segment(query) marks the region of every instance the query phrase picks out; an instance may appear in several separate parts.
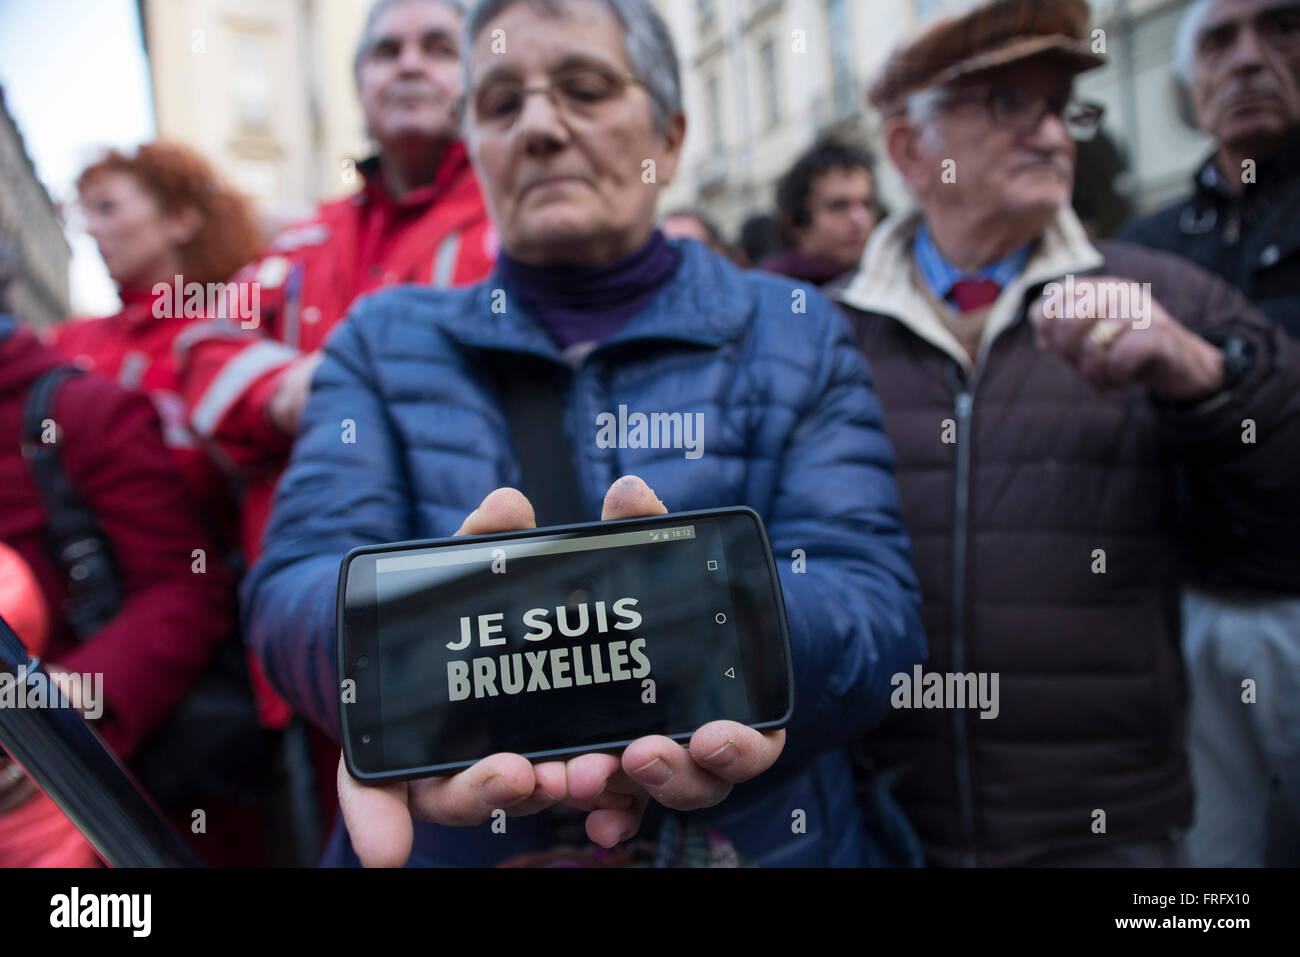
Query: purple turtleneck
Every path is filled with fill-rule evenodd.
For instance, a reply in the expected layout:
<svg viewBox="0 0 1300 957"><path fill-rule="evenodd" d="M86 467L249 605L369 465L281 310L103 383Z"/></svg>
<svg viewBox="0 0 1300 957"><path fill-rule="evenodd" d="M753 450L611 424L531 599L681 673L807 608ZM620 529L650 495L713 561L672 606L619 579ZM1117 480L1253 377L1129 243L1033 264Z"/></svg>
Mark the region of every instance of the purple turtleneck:
<svg viewBox="0 0 1300 957"><path fill-rule="evenodd" d="M605 341L619 331L625 323L642 310L674 274L680 262L680 254L670 246L661 232L656 229L644 245L632 254L600 266L537 266L520 263L502 251L498 261L499 274L507 285L520 295L541 324L563 350L580 343Z"/></svg>

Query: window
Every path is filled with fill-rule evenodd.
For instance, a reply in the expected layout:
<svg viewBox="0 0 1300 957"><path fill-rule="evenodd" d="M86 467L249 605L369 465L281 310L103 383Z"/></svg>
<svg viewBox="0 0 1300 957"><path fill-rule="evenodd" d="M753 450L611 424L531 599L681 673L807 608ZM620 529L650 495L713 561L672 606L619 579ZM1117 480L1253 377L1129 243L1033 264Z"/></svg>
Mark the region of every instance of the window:
<svg viewBox="0 0 1300 957"><path fill-rule="evenodd" d="M770 39L763 43L760 49L760 58L764 97L766 123L769 127L776 126L780 120L780 89L775 42Z"/></svg>
<svg viewBox="0 0 1300 957"><path fill-rule="evenodd" d="M706 83L706 94L711 131L711 146L715 156L720 156L723 151L722 120L721 94L719 80L716 74L709 76Z"/></svg>
<svg viewBox="0 0 1300 957"><path fill-rule="evenodd" d="M702 32L710 29L716 25L716 13L714 0L696 0L699 28Z"/></svg>
<svg viewBox="0 0 1300 957"><path fill-rule="evenodd" d="M847 115L855 109L856 103L853 68L853 43L848 0L828 0L826 8L830 46L832 97L835 115Z"/></svg>
<svg viewBox="0 0 1300 957"><path fill-rule="evenodd" d="M260 40L247 36L235 38L234 49L235 74L233 86L236 103L236 115L238 123L242 128L262 130L270 127L270 114L271 92L266 66L265 48Z"/></svg>

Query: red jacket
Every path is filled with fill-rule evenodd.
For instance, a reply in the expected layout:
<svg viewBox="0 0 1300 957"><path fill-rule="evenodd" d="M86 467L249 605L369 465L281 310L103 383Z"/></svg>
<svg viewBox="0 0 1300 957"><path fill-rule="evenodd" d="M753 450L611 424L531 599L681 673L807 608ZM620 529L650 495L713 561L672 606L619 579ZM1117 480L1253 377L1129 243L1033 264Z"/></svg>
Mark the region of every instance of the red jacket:
<svg viewBox="0 0 1300 957"><path fill-rule="evenodd" d="M473 283L487 276L494 264L498 245L464 146L459 141L450 147L433 182L396 200L386 192L376 158L361 164L364 189L346 199L321 206L315 217L283 231L263 256L236 273L228 316L189 326L175 342L181 393L189 412L189 426L214 455L230 468L242 487L238 540L248 566L257 560L278 477L287 461L292 441L271 423L266 410L282 372L294 361L321 347L357 297L395 283L429 284L438 287ZM271 689L258 665L252 671L262 721L272 728L288 723L290 709Z"/></svg>
<svg viewBox="0 0 1300 957"><path fill-rule="evenodd" d="M178 334L203 316L184 316L173 301L174 296L127 288L119 292L125 308L111 317L61 322L45 333L48 344L79 366L117 381L123 387L144 392L153 402L163 425L163 436L209 526L234 544L237 536L236 513L227 475L199 442L187 424L187 411L180 393L178 373L173 346Z"/></svg>
<svg viewBox="0 0 1300 957"><path fill-rule="evenodd" d="M366 182L360 193L321 207L314 218L285 230L264 256L240 271L234 281L257 284L260 315L256 330L245 328L253 323L218 320L189 328L177 343L183 396L190 409L190 425L202 439L215 445L244 481L240 539L249 564L257 557L275 486L293 441L270 422L266 409L281 374L292 361L321 347L357 297L395 283L413 283L442 287L469 284L485 278L494 265L498 245L463 143L451 146L433 183L395 201L385 192L376 160L361 165Z"/></svg>
<svg viewBox="0 0 1300 957"><path fill-rule="evenodd" d="M147 398L91 373L63 382L55 398L52 415L60 430L62 471L94 514L110 544L126 599L117 616L81 645L56 612L44 658L76 673L102 673L105 710L95 728L119 755L128 756L179 702L233 626L233 582L213 541L207 536L161 433L157 413ZM45 510L20 446L22 412L29 387L42 373L66 361L26 329L0 337L0 539L17 551L31 567L52 612L61 607L66 585L47 551ZM205 573L194 572L194 549L204 550Z"/></svg>

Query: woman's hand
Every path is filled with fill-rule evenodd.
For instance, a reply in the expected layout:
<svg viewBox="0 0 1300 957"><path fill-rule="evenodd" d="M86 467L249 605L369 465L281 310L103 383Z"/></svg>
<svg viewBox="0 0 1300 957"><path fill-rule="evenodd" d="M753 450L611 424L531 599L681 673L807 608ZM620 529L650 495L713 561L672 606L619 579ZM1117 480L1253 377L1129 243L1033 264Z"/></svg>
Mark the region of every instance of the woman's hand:
<svg viewBox="0 0 1300 957"><path fill-rule="evenodd" d="M631 743L621 756L597 753L534 765L518 754L497 753L452 776L370 785L354 780L340 758L338 782L341 809L356 853L365 866L403 866L412 851L414 818L452 826L471 826L483 823L499 808L509 816L531 815L561 802L587 812L586 831L591 840L608 848L635 835L649 799L682 811L712 806L726 798L733 785L767 771L780 755L786 738L783 729L765 734L735 722L718 720L698 729L687 747L663 736L648 736ZM456 535L474 535L535 528L533 508L524 496L514 489L497 489L465 521ZM667 510L641 479L629 476L616 481L605 495L602 521L667 514Z"/></svg>

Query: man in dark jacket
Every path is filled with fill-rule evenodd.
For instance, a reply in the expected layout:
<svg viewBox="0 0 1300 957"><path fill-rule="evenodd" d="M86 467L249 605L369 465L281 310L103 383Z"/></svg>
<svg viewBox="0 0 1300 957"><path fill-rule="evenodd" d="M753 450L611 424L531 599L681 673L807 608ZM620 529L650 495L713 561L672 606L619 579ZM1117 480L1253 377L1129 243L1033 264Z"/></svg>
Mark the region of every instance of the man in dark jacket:
<svg viewBox="0 0 1300 957"><path fill-rule="evenodd" d="M872 91L890 156L915 194L921 209L882 224L869 244L861 270L843 294L872 367L897 455L904 521L913 539L931 657L927 671L895 678L895 716L862 743L863 771L894 771L900 800L919 831L931 863L947 865L1178 864L1185 858L1180 832L1191 822L1192 798L1184 746L1186 698L1178 649L1178 570L1172 485L1178 463L1229 501L1275 519L1279 536L1298 534L1294 506L1300 487L1291 452L1300 441L1300 361L1289 339L1225 284L1173 257L1122 244L1092 245L1070 208L1075 137L1097 129L1101 110L1071 98L1073 76L1102 62L1087 41L1088 7L1080 0L1043 4L1026 0L996 0L936 26L892 55Z"/></svg>
<svg viewBox="0 0 1300 957"><path fill-rule="evenodd" d="M1230 548L1192 548L1195 587L1184 593L1184 645L1193 696L1189 743L1199 811L1189 837L1193 863L1207 867L1299 862L1300 838L1300 543L1284 541L1281 555L1261 547L1269 517L1227 519L1218 501L1195 497L1188 504L1187 540L1194 546L1212 540ZM1197 171L1191 195L1162 211L1127 226L1121 237L1181 255L1237 286L1262 311L1294 337L1300 337L1300 51L1300 2L1285 0L1199 0L1188 8L1179 34L1177 64L1201 128L1216 139L1216 151ZM1279 683L1251 707L1241 706L1242 681L1264 671ZM1271 817L1272 848L1265 843Z"/></svg>
<svg viewBox="0 0 1300 957"><path fill-rule="evenodd" d="M1197 124L1215 140L1215 152L1197 169L1189 195L1161 211L1127 225L1118 238L1179 254L1237 286L1259 310L1280 324L1292 337L1300 337L1300 134L1300 3L1295 0L1198 0L1188 8L1178 38L1176 68L1190 98Z"/></svg>

